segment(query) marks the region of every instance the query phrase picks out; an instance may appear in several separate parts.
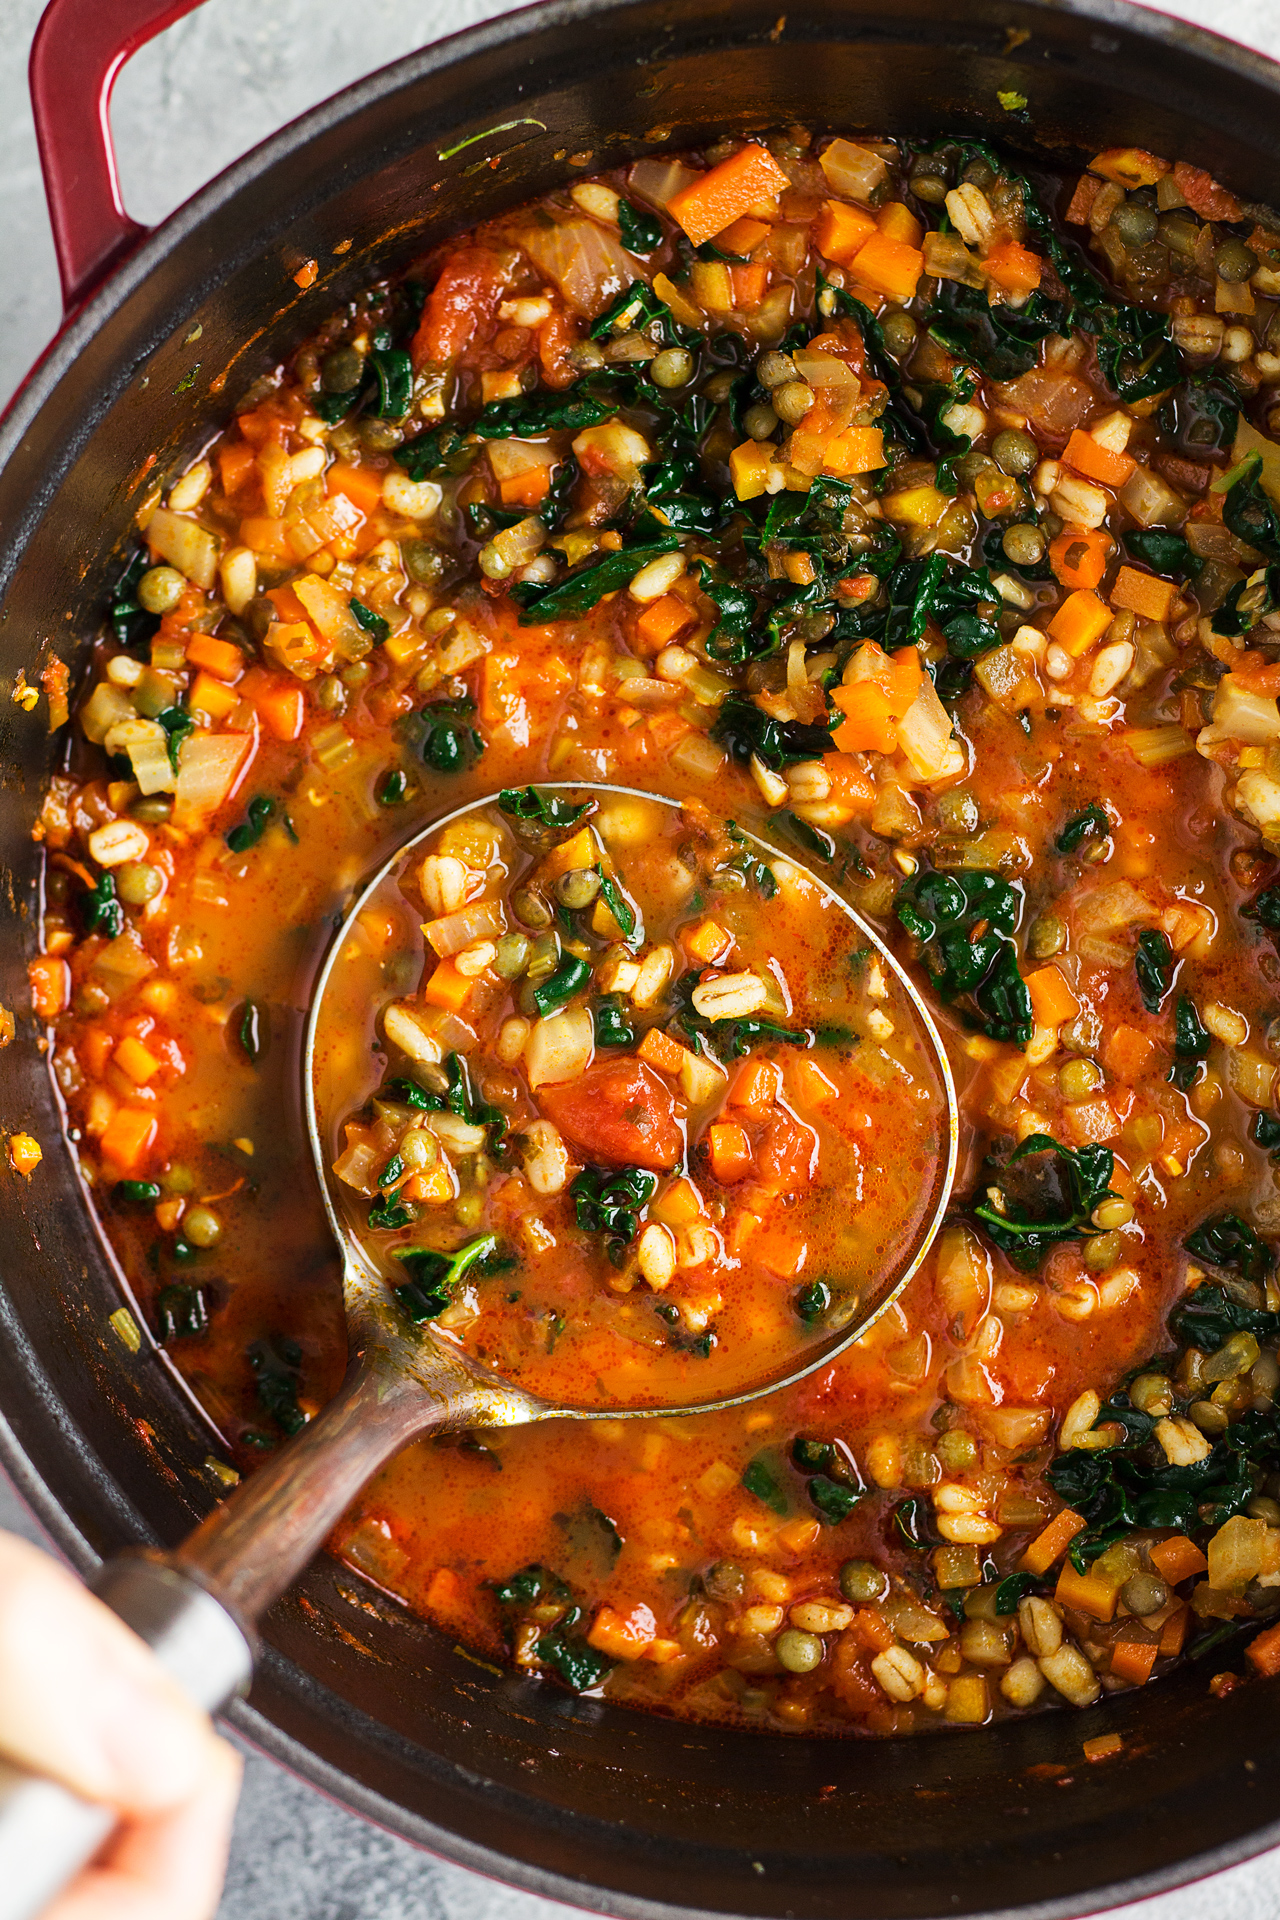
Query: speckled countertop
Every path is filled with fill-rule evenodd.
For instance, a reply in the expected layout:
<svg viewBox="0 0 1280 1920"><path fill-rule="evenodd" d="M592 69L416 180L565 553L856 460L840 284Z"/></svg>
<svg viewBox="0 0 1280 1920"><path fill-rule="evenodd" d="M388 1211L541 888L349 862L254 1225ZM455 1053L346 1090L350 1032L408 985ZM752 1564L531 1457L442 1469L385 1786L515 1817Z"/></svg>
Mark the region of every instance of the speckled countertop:
<svg viewBox="0 0 1280 1920"><path fill-rule="evenodd" d="M140 53L125 69L116 89L113 117L124 195L131 214L147 223L161 219L212 176L282 124L364 74L434 39L509 9L497 0L291 0L212 0ZM345 1812L266 1759L250 1753L227 1885L218 1920L552 1920L566 1910L436 1861ZM26 53L43 0L0 0L0 229L6 264L0 283L0 405L55 330L58 317L57 283L26 93ZM1116 1912L1119 1920L1280 1920L1280 1853L1273 1853L1187 1890ZM1186 0L1168 9L1280 58L1280 0ZM0 1524L40 1537L12 1491L0 1480Z"/></svg>

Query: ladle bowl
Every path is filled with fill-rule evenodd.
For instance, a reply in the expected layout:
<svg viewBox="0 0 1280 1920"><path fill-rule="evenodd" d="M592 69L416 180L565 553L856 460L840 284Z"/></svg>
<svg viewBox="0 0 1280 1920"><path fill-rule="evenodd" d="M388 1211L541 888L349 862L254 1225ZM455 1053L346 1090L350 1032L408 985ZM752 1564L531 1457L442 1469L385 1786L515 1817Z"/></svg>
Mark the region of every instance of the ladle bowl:
<svg viewBox="0 0 1280 1920"><path fill-rule="evenodd" d="M248 1685L254 1659L254 1623L301 1571L369 1479L406 1443L432 1435L566 1419L584 1421L712 1413L771 1395L829 1364L884 1314L919 1270L946 1215L958 1162L958 1103L946 1051L931 1013L908 974L873 927L805 864L755 835L734 829L756 857L797 866L826 905L846 917L893 977L912 1009L945 1103L932 1181L932 1201L906 1252L845 1321L802 1351L794 1364L743 1377L730 1393L669 1403L565 1402L527 1391L475 1359L437 1326L410 1321L341 1211L330 1166L332 1129L318 1097L320 1040L327 995L361 914L423 846L455 822L497 806L499 795L489 795L430 823L397 847L356 896L335 935L313 993L303 1055L304 1109L311 1153L329 1223L343 1255L343 1293L351 1359L340 1390L314 1419L228 1495L184 1543L170 1553L124 1554L107 1563L93 1584L95 1590L150 1646L196 1704L213 1711ZM33 1917L99 1847L114 1823L110 1810L81 1801L53 1783L0 1763L0 1920ZM547 783L538 790L576 800L617 795L679 810L679 803L618 785Z"/></svg>

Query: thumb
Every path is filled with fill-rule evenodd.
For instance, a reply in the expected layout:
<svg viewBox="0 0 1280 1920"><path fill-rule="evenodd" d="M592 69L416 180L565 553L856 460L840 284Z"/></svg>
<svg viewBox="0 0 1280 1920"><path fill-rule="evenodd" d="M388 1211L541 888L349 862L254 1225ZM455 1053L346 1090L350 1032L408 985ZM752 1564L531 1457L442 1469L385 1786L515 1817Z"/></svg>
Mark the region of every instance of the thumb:
<svg viewBox="0 0 1280 1920"><path fill-rule="evenodd" d="M189 1703L138 1636L45 1553L10 1535L0 1534L0 1752L87 1797L139 1816L161 1812L191 1796L209 1763L208 1748L214 1737L208 1718Z"/></svg>

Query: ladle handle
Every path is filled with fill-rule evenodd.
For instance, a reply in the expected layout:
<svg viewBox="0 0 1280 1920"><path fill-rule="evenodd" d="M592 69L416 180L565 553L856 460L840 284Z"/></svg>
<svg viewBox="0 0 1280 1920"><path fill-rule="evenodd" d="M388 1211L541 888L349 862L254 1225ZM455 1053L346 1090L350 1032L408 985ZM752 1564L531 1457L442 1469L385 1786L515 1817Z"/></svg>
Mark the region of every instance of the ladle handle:
<svg viewBox="0 0 1280 1920"><path fill-rule="evenodd" d="M476 1383L444 1356L421 1367L422 1380L404 1373L374 1350L354 1362L338 1394L315 1419L225 1500L180 1547L170 1554L122 1555L104 1565L92 1588L149 1646L196 1706L213 1713L247 1687L253 1668L252 1624L303 1568L364 1484L400 1447L417 1435L530 1417L525 1409ZM113 1810L83 1800L55 1782L0 1760L0 1920L36 1920L52 1899L99 1851L116 1825Z"/></svg>

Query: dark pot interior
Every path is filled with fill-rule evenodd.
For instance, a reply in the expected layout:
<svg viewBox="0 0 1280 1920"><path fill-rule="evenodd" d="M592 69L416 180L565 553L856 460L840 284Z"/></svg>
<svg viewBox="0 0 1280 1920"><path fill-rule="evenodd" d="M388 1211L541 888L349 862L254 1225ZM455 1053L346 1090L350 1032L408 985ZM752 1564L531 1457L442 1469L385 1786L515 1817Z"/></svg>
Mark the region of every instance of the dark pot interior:
<svg viewBox="0 0 1280 1920"><path fill-rule="evenodd" d="M16 403L0 436L0 687L7 696L21 668L34 682L49 643L69 659L90 633L152 454L162 475L190 456L247 385L370 271L565 180L580 153L605 166L659 145L676 150L715 131L785 124L930 133L966 129L1077 158L1108 144L1140 144L1205 165L1247 199L1276 196L1280 68L1182 25L1109 0L1083 4L844 0L673 0L614 6L571 0L505 19L400 63L307 117L224 176L156 233L61 338ZM884 1743L803 1741L701 1729L612 1709L485 1667L324 1559L266 1622L267 1649L251 1701L232 1716L247 1735L361 1812L454 1860L537 1892L621 1915L680 1910L861 1919L988 1912L1077 1914L1221 1867L1280 1840L1280 1735L1273 1681L1212 1700L1204 1667L1081 1714L1060 1711L989 1731ZM32 1128L49 1150L34 1182L0 1176L0 1454L48 1526L80 1567L135 1540L176 1541L216 1496L203 1464L212 1436L159 1353L128 1354L105 1323L128 1293L98 1239L70 1160L56 1149L59 1115L28 1012L0 1059L5 1124ZM39 860L29 832L55 757L42 720L0 697L0 855L18 928L0 952L0 1001L26 1009L25 963L34 951ZM1111 1728L1125 1735L1124 1755L1098 1767L1082 1762L1081 1742ZM1009 88L1029 96L1031 128L1008 120L995 95ZM289 276L308 257L321 262L319 284L301 295Z"/></svg>

